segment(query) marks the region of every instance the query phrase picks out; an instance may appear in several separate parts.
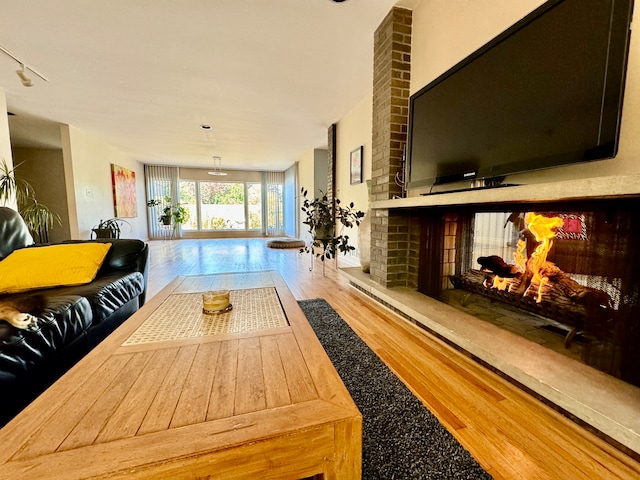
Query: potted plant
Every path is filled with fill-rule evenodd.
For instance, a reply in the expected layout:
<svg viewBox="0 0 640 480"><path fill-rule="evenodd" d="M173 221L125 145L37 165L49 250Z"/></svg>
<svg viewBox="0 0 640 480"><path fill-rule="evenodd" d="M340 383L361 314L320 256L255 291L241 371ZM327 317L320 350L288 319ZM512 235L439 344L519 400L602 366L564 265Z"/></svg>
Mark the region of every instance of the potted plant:
<svg viewBox="0 0 640 480"><path fill-rule="evenodd" d="M119 218L112 218L105 220L100 220L99 224L92 228L92 236L95 235L95 238L112 238L116 239L120 238L121 232L121 225L126 223L130 225L126 220Z"/></svg>
<svg viewBox="0 0 640 480"><path fill-rule="evenodd" d="M168 205L163 209L163 213L158 217L158 221L165 225L171 225L171 208L170 201L171 201L170 197L165 197L165 199L168 199ZM147 206L151 208L156 207L163 204L160 200L156 199L152 199L147 201Z"/></svg>
<svg viewBox="0 0 640 480"><path fill-rule="evenodd" d="M190 215L189 211L180 204L177 204L172 207L171 214L174 224L177 228L178 225L186 223L189 219Z"/></svg>
<svg viewBox="0 0 640 480"><path fill-rule="evenodd" d="M162 212L158 219L163 225L170 225L173 223L175 229L177 229L179 225L187 222L190 216L190 212L180 204L172 204L172 200L170 196L165 196L163 200L153 199L147 201L147 207L154 207L164 205Z"/></svg>
<svg viewBox="0 0 640 480"><path fill-rule="evenodd" d="M311 243L300 249L300 253L307 252L313 252L315 256L321 260L334 258L338 252L345 254L356 249L349 242L349 236L343 233L344 227L350 228L359 225L364 216L364 212L356 210L353 201L347 206L342 206L341 201L337 198L332 201L326 194L312 200L307 198L308 192L302 187L303 204L301 210L306 216L302 223L308 226L309 233L313 239Z"/></svg>
<svg viewBox="0 0 640 480"><path fill-rule="evenodd" d="M0 168L0 203L5 204L13 199L15 200L20 214L31 232L33 236L37 236L40 243L44 243L48 241L48 231L57 223L61 226L61 220L59 215L37 201L33 187L25 180L20 178L16 178L15 171L20 164L14 166L12 170L3 159Z"/></svg>

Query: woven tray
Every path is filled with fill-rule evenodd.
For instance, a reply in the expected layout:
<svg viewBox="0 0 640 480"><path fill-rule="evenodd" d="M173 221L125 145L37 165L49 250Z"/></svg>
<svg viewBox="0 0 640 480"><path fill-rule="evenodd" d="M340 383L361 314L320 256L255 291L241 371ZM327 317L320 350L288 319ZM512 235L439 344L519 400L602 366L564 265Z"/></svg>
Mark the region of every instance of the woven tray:
<svg viewBox="0 0 640 480"><path fill-rule="evenodd" d="M274 287L263 288L236 290L230 291L230 299L233 309L228 312L210 315L202 313L202 292L170 295L126 341L122 345L132 345L234 333L249 332L288 326L289 325Z"/></svg>

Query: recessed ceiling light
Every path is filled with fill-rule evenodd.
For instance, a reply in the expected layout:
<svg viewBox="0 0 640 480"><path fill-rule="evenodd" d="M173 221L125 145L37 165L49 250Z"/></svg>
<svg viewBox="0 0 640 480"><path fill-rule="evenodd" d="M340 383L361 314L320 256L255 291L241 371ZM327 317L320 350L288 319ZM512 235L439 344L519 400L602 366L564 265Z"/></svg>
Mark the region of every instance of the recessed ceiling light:
<svg viewBox="0 0 640 480"><path fill-rule="evenodd" d="M200 129L205 130L211 130L212 128L212 126L207 124L201 124L200 127Z"/></svg>

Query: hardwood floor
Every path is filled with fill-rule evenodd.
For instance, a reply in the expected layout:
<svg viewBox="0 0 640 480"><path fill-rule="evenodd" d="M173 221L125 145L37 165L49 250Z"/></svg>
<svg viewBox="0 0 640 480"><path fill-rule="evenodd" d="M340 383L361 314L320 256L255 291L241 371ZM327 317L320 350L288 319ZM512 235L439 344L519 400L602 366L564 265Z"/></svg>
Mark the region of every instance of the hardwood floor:
<svg viewBox="0 0 640 480"><path fill-rule="evenodd" d="M327 264L324 273L319 261L315 261L313 272L309 255L300 255L297 250L267 249L265 239L221 239L217 240L175 240L150 242L150 270L148 299L158 292L177 275L187 275L266 270L278 270L297 299L324 298L405 383L495 479L640 479L640 464L589 432L456 350L411 324L350 286L331 262Z"/></svg>

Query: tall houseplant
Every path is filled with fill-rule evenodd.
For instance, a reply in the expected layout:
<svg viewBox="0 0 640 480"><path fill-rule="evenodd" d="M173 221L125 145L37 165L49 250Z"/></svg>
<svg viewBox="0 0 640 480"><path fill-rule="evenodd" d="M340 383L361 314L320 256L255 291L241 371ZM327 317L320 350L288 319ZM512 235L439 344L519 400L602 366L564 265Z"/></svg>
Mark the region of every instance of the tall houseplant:
<svg viewBox="0 0 640 480"><path fill-rule="evenodd" d="M26 180L16 177L15 170L20 164L10 168L3 159L0 168L0 203L5 204L14 198L19 212L23 218L32 235L37 237L40 243L48 242L48 231L57 223L61 226L61 220L59 215L37 201L33 187Z"/></svg>
<svg viewBox="0 0 640 480"><path fill-rule="evenodd" d="M301 209L305 216L302 223L306 225L313 241L301 249L300 252L312 253L322 261L335 257L338 252L345 254L356 249L349 242L349 236L343 233L344 227L351 228L359 225L365 215L363 211L356 210L353 201L347 206L343 206L340 200L336 198L332 200L325 194L312 200L307 197L308 191L302 187L303 203Z"/></svg>
<svg viewBox="0 0 640 480"><path fill-rule="evenodd" d="M187 222L190 217L190 212L179 203L173 204L170 196L164 196L163 201L156 199L147 200L147 207L153 207L162 206L162 212L158 218L158 221L165 225L174 225L174 229L177 229L179 225Z"/></svg>

